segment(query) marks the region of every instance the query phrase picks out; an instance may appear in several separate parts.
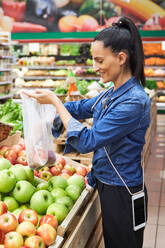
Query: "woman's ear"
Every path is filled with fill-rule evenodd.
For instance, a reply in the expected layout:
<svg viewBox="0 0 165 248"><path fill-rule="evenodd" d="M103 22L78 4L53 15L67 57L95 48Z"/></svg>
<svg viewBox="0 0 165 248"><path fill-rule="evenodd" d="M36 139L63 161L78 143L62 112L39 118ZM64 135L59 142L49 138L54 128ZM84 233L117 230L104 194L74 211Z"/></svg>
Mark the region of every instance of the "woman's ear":
<svg viewBox="0 0 165 248"><path fill-rule="evenodd" d="M127 58L127 54L124 52L122 51L118 53L119 64L122 66L122 65L126 64Z"/></svg>

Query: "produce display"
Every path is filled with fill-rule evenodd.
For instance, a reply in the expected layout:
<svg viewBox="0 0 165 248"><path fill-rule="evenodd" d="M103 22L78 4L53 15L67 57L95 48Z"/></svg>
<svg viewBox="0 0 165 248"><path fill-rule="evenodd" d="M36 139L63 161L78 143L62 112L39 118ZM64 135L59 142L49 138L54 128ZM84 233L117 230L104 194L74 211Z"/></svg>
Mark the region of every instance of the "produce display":
<svg viewBox="0 0 165 248"><path fill-rule="evenodd" d="M75 203L80 196L86 185L86 175L88 171L87 167L81 165L77 166L68 163L64 157L58 155L55 163L49 167L45 166L39 170L33 170L27 165L25 147L24 141L22 139L21 142L10 147L6 145L0 147L0 217L0 231L1 235L0 244L3 244L6 248L15 247L26 247L33 248L47 247L55 242L57 235L58 226L61 224L73 207Z"/></svg>

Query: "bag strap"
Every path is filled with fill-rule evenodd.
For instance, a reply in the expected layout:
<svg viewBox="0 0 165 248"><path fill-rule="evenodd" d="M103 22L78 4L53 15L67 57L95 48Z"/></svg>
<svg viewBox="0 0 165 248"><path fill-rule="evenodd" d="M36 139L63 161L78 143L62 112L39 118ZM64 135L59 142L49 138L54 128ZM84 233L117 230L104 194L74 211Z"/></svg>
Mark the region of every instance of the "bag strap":
<svg viewBox="0 0 165 248"><path fill-rule="evenodd" d="M104 148L105 152L108 159L113 168L121 180L125 186L128 192L131 196L138 194L142 192L144 192L144 158L142 159L142 163L143 177L143 181L142 190L139 191L135 193L132 193L122 177L121 176L120 174L114 165L111 159L110 158L110 157L105 147Z"/></svg>

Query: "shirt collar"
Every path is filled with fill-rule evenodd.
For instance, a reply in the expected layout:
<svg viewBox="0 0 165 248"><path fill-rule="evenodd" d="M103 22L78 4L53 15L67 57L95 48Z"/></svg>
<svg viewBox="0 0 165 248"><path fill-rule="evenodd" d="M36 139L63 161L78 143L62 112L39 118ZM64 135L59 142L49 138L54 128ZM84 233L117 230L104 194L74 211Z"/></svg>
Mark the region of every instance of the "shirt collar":
<svg viewBox="0 0 165 248"><path fill-rule="evenodd" d="M131 78L118 88L113 92L112 92L111 96L111 100L115 100L113 99L117 98L133 87L137 84L139 84L139 82L134 78L136 77L131 77Z"/></svg>

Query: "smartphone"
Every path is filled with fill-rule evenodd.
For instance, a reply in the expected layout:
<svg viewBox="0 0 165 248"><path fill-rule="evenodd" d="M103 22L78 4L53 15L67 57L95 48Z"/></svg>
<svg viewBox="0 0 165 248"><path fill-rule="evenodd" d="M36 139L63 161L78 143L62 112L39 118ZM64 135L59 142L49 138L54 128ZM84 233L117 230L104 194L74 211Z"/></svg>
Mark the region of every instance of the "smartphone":
<svg viewBox="0 0 165 248"><path fill-rule="evenodd" d="M145 227L146 223L146 211L145 200L145 196L144 192L142 192L137 194L136 194L132 196L132 204L133 220L133 227L134 231L136 231L144 227Z"/></svg>

